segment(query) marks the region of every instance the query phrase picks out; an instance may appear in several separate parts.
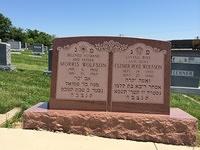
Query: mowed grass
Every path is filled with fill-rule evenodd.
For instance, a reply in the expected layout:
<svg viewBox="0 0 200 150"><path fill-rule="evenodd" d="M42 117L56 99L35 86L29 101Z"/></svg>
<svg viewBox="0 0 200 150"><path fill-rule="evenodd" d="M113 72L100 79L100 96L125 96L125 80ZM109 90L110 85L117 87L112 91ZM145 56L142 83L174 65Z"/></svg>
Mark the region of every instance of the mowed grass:
<svg viewBox="0 0 200 150"><path fill-rule="evenodd" d="M198 119L198 127L200 130L200 104L193 101L188 98L185 97L181 94L176 93L172 93L171 96L171 107L177 107L187 112ZM196 97L198 97L197 95Z"/></svg>
<svg viewBox="0 0 200 150"><path fill-rule="evenodd" d="M29 56L33 54L29 51L26 51L21 54L12 54L12 64L17 67L16 71L7 72L5 71L0 71L0 113L4 113L15 107L20 107L24 110L37 103L41 101L48 101L49 97L50 76L44 75L43 71L47 69L47 55L45 55L41 57L31 57Z"/></svg>
<svg viewBox="0 0 200 150"><path fill-rule="evenodd" d="M200 95L196 95L188 94L187 95L194 99L200 103Z"/></svg>
<svg viewBox="0 0 200 150"><path fill-rule="evenodd" d="M18 68L16 69L32 70L41 71L43 72L46 68L47 70L47 66L48 60L47 54L43 55L32 55L31 51L25 51L20 54L12 54L12 63Z"/></svg>
<svg viewBox="0 0 200 150"><path fill-rule="evenodd" d="M177 107L185 111L198 119L198 130L199 130L197 134L197 139L196 144L197 142L196 146L200 146L200 104L198 103L200 99L200 96L196 95L187 95L195 99L198 102L195 102L191 100L190 99L185 97L181 94L175 93L171 93L171 107Z"/></svg>

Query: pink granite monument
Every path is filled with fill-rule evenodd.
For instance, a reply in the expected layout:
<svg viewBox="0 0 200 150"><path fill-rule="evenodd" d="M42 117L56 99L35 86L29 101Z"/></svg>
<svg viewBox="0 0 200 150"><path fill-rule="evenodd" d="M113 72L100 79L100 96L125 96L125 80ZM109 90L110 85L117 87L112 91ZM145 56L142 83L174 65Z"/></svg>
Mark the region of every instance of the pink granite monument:
<svg viewBox="0 0 200 150"><path fill-rule="evenodd" d="M170 47L170 43L161 41L121 37L72 37L70 38L59 38L54 40L53 51L51 91L51 95L49 103L40 103L25 111L23 117L23 127L27 129L42 129L87 135L90 134L105 137L157 142L186 145L194 145L196 140L197 124L197 119L191 116L185 112L177 108L169 108L170 98L170 62L171 56Z"/></svg>

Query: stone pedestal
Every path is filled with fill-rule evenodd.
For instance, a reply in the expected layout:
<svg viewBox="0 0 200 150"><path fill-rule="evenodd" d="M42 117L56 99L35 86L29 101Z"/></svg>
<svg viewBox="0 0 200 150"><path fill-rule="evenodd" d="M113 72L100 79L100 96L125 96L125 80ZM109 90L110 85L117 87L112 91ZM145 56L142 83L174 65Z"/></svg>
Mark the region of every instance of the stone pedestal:
<svg viewBox="0 0 200 150"><path fill-rule="evenodd" d="M17 68L15 66L11 65L0 65L0 70L7 71L13 71Z"/></svg>
<svg viewBox="0 0 200 150"><path fill-rule="evenodd" d="M40 103L25 111L23 115L23 128L28 129L41 129L53 131L59 131L69 133L88 135L92 135L111 138L144 141L148 141L166 143L172 144L189 145L194 145L196 140L197 126L197 119L193 117L185 112L177 108L170 108L170 115L145 114L133 113L102 112L98 111L85 111L63 110L48 110L48 103Z"/></svg>
<svg viewBox="0 0 200 150"><path fill-rule="evenodd" d="M44 72L45 75L51 75L52 71L46 70Z"/></svg>

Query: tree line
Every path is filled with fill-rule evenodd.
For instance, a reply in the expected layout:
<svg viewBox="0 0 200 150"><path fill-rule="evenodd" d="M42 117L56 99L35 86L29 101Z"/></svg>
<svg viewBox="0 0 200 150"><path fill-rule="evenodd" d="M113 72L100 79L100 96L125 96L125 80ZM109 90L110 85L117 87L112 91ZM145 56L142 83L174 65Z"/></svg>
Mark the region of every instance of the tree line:
<svg viewBox="0 0 200 150"><path fill-rule="evenodd" d="M5 42L6 42L11 39L12 39L16 41L21 41L23 43L29 43L27 44L31 45L35 43L40 43L50 47L52 43L52 40L56 37L53 35L51 35L47 33L39 31L40 30L22 29L23 28L13 26L11 20L7 17L0 13L0 39Z"/></svg>

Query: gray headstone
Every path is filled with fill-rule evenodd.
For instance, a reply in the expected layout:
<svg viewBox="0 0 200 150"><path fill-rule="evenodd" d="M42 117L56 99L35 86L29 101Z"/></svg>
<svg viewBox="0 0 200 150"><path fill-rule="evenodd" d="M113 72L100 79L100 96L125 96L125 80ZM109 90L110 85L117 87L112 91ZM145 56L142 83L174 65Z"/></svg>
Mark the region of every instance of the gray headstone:
<svg viewBox="0 0 200 150"><path fill-rule="evenodd" d="M48 46L44 46L44 49L47 53L48 49Z"/></svg>
<svg viewBox="0 0 200 150"><path fill-rule="evenodd" d="M21 46L21 42L19 41L14 41L12 40L7 42L11 45L11 50L17 51L21 51L22 50Z"/></svg>
<svg viewBox="0 0 200 150"><path fill-rule="evenodd" d="M0 43L0 70L12 70L15 68L11 66L11 55L10 44L4 43Z"/></svg>
<svg viewBox="0 0 200 150"><path fill-rule="evenodd" d="M48 71L52 71L52 49L49 49L48 54Z"/></svg>
<svg viewBox="0 0 200 150"><path fill-rule="evenodd" d="M33 44L33 49L32 50L33 54L44 54L44 45L42 44Z"/></svg>
<svg viewBox="0 0 200 150"><path fill-rule="evenodd" d="M28 44L26 43L22 43L21 46L22 49L28 49Z"/></svg>
<svg viewBox="0 0 200 150"><path fill-rule="evenodd" d="M52 51L54 50L50 49L48 51L48 70L45 70L44 73L49 74L51 74L52 70Z"/></svg>
<svg viewBox="0 0 200 150"><path fill-rule="evenodd" d="M29 50L33 50L33 45L27 45L27 49Z"/></svg>
<svg viewBox="0 0 200 150"><path fill-rule="evenodd" d="M189 87L194 87L198 88L199 87L200 77L200 53L196 51L193 51L189 50L191 51L172 51L172 61L171 66L172 70L171 75L171 84L172 86Z"/></svg>
<svg viewBox="0 0 200 150"><path fill-rule="evenodd" d="M28 44L26 43L24 43L25 47L24 45L25 49L28 49Z"/></svg>

